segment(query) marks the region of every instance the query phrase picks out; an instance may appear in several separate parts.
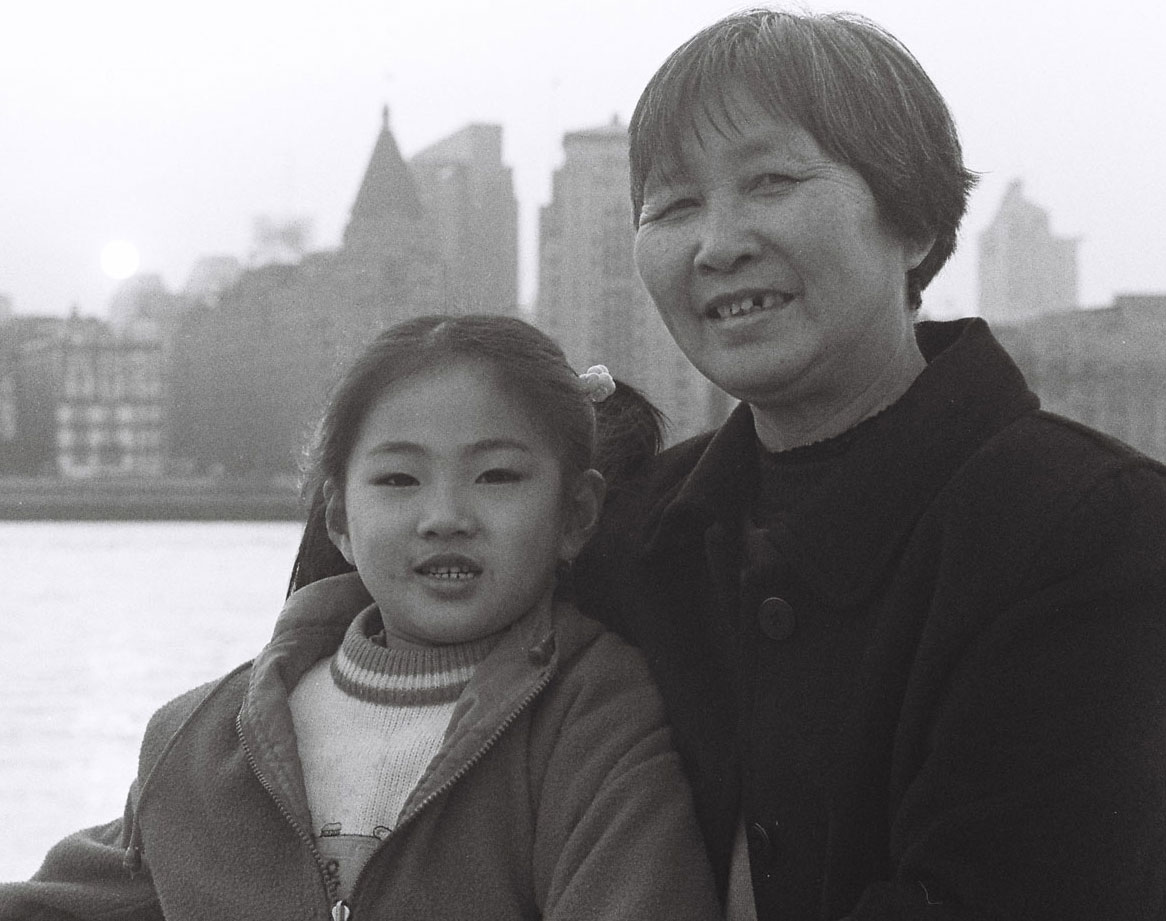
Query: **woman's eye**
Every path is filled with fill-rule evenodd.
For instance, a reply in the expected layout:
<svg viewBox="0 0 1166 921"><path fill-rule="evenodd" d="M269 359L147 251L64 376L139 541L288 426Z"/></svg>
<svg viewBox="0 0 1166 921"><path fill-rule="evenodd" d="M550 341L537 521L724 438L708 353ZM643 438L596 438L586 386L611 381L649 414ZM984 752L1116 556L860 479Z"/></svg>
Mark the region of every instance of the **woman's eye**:
<svg viewBox="0 0 1166 921"><path fill-rule="evenodd" d="M699 202L693 197L678 197L680 198L667 199L645 203L641 216L640 223L648 223L678 216L697 206Z"/></svg>
<svg viewBox="0 0 1166 921"><path fill-rule="evenodd" d="M419 481L414 476L403 473L384 473L373 478L373 484L378 486L403 487L417 485Z"/></svg>
<svg viewBox="0 0 1166 921"><path fill-rule="evenodd" d="M522 474L516 470L505 468L494 468L480 473L476 482L489 485L511 483L517 482L522 479Z"/></svg>
<svg viewBox="0 0 1166 921"><path fill-rule="evenodd" d="M778 191L786 189L795 183L794 178L782 173L770 172L761 174L755 178L752 184L755 189L762 192L771 191Z"/></svg>
<svg viewBox="0 0 1166 921"><path fill-rule="evenodd" d="M696 199L692 198L682 198L671 202L666 206L662 217L673 217L686 212L696 207L697 203Z"/></svg>

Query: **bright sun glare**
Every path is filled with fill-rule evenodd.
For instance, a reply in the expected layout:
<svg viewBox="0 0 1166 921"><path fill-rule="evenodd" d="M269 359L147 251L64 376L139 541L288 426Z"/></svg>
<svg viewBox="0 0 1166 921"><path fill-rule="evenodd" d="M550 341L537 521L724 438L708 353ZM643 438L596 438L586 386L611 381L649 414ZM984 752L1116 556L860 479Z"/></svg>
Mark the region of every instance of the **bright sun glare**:
<svg viewBox="0 0 1166 921"><path fill-rule="evenodd" d="M106 275L111 278L120 280L128 278L136 272L140 263L139 252L133 243L123 240L116 240L106 244L102 251L100 259L102 268Z"/></svg>

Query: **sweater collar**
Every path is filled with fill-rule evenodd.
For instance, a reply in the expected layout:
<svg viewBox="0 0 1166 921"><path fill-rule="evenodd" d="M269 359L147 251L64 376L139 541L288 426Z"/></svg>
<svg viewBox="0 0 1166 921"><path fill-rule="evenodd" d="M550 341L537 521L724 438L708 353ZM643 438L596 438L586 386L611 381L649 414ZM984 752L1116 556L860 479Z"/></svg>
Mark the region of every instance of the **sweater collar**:
<svg viewBox="0 0 1166 921"><path fill-rule="evenodd" d="M987 439L1019 416L1037 408L1039 402L981 319L919 323L915 334L929 366L879 422L875 437L857 438L849 448L836 476L799 502L768 534L777 549L816 592L834 606L853 603L870 591L912 527L962 463ZM716 434L674 496L652 515L646 552L651 559L701 536L714 522L735 530L746 509L757 484L757 442L748 405L740 405Z"/></svg>
<svg viewBox="0 0 1166 921"><path fill-rule="evenodd" d="M352 621L338 650L331 660L330 672L338 688L346 694L368 702L406 706L453 702L465 687L477 666L498 641L497 634L468 642L433 646L383 645L374 641L374 634L384 633L379 608L371 604Z"/></svg>

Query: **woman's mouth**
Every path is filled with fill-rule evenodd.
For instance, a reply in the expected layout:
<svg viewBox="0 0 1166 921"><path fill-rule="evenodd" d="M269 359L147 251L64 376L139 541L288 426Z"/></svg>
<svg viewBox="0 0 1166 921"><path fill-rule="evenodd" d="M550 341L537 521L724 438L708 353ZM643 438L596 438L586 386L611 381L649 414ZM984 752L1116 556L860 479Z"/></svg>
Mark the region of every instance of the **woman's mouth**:
<svg viewBox="0 0 1166 921"><path fill-rule="evenodd" d="M705 308L705 316L710 319L722 320L743 317L784 306L794 299L794 295L780 292L765 292L736 296L716 298Z"/></svg>

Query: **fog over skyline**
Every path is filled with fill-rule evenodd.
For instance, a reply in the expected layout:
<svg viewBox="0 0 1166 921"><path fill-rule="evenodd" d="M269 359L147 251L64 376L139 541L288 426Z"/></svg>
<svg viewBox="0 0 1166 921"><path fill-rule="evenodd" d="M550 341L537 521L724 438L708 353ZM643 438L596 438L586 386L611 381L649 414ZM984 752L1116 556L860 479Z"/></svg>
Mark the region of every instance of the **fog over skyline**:
<svg viewBox="0 0 1166 921"><path fill-rule="evenodd" d="M100 252L112 239L130 240L141 253L141 272L160 274L172 290L180 289L198 257L228 253L246 261L256 217L311 220L313 250L337 247L387 103L395 139L406 157L473 121L503 124L505 161L512 167L520 210L520 287L525 304L536 294L537 209L547 202L564 132L627 119L646 80L675 46L712 20L749 4L714 0L497 0L491 4L462 0L430 5L343 0L331 4L209 1L180 7L130 0L25 4L0 16L0 293L10 297L17 314L103 314L118 283L102 274ZM1084 306L1103 306L1120 292L1166 292L1166 14L1160 0L1117 0L1106 5L993 0L959 5L922 0L813 1L803 8L858 11L889 29L914 52L953 108L969 167L984 174L973 196L957 256L924 296L927 309L941 315L974 313L976 237L991 219L1010 180L1022 179L1028 197L1050 212L1055 234L1079 238L1079 297Z"/></svg>

